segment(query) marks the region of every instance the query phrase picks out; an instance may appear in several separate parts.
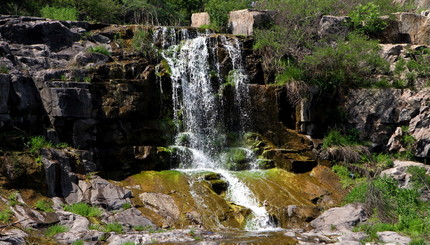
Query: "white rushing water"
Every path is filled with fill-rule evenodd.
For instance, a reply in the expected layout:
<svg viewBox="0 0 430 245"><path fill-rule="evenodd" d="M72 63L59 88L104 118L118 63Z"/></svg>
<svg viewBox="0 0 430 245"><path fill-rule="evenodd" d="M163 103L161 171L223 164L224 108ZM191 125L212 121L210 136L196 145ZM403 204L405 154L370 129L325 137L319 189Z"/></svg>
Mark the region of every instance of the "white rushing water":
<svg viewBox="0 0 430 245"><path fill-rule="evenodd" d="M243 133L247 128L249 120L248 78L245 71L242 59L240 43L237 39L205 34L191 35L184 29L177 32L168 28L160 28L154 35L154 39L161 39L161 46L165 49L162 53L163 57L168 63L171 71L174 118L176 125L177 135L175 144L180 153L181 171L187 172L210 171L220 174L228 182L229 186L226 196L228 200L238 205L244 206L252 211L252 218L248 220L245 229L250 230L259 230L273 228L267 211L263 204L259 203L250 189L232 172L224 169L225 151L227 144L227 135L232 131ZM234 91L232 101L223 97L222 90L228 83ZM246 156L251 158L252 152L246 148ZM223 61L219 60L220 53L224 53ZM228 77L224 79L222 73ZM255 162L249 166L255 166Z"/></svg>

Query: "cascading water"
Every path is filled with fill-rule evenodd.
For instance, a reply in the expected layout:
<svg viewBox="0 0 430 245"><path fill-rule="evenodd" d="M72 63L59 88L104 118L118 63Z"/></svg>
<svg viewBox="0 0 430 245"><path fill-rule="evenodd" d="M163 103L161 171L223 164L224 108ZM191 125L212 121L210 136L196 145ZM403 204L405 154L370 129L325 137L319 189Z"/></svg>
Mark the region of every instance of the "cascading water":
<svg viewBox="0 0 430 245"><path fill-rule="evenodd" d="M230 133L243 134L249 122L249 104L246 72L243 66L240 44L237 39L205 33L203 34L192 35L183 29L176 33L174 29L161 28L154 34L154 40L162 38L161 43L163 50L162 55L167 62L171 71L174 118L177 130L176 143L181 163L180 168L185 172L208 171L218 173L228 182L229 186L226 196L233 203L249 208L252 212L252 219L248 221L245 229L250 230L266 229L273 227L270 221L269 215L263 204L259 204L252 192L234 173L226 170L226 150L228 150L228 139ZM223 94L228 87L231 92L230 99L226 99ZM241 149L246 152L246 158L251 158L252 152ZM221 60L220 55L224 56Z"/></svg>

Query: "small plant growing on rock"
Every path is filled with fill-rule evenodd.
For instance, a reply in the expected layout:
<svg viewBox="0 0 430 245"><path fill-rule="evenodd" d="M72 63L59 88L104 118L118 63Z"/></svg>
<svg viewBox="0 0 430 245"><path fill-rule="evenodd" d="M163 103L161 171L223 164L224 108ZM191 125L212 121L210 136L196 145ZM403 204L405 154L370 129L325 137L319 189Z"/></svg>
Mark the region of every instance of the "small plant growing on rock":
<svg viewBox="0 0 430 245"><path fill-rule="evenodd" d="M9 69L5 66L0 66L0 74L4 73L2 74L8 74L9 73Z"/></svg>
<svg viewBox="0 0 430 245"><path fill-rule="evenodd" d="M55 235L60 233L67 232L69 230L68 227L61 225L52 225L54 226L50 226L45 232L46 236L50 237L55 236Z"/></svg>
<svg viewBox="0 0 430 245"><path fill-rule="evenodd" d="M4 209L0 211L0 222L5 223L9 222L10 221L12 216L12 212L9 207L8 207L4 208Z"/></svg>
<svg viewBox="0 0 430 245"><path fill-rule="evenodd" d="M74 245L84 245L84 241L82 240L78 240L76 241L75 241L71 244Z"/></svg>
<svg viewBox="0 0 430 245"><path fill-rule="evenodd" d="M55 210L52 207L52 203L49 202L44 200L38 200L36 203L35 207L39 210L46 212L51 212Z"/></svg>
<svg viewBox="0 0 430 245"><path fill-rule="evenodd" d="M140 231L149 230L153 227L149 225L145 226L137 225L139 226L135 226L132 228L136 231Z"/></svg>
<svg viewBox="0 0 430 245"><path fill-rule="evenodd" d="M75 204L67 205L64 208L65 211L67 211L86 217L97 217L101 215L103 213L102 212L98 207L94 207L89 205L85 203L73 203Z"/></svg>
<svg viewBox="0 0 430 245"><path fill-rule="evenodd" d="M351 21L355 29L369 35L370 34L376 34L383 31L387 27L388 23L380 17L381 15L380 7L372 2L363 5L361 4L357 6L355 10L350 13Z"/></svg>
<svg viewBox="0 0 430 245"><path fill-rule="evenodd" d="M110 232L123 233L124 231L122 225L118 223L108 223L110 224L106 224L105 228L105 232Z"/></svg>
<svg viewBox="0 0 430 245"><path fill-rule="evenodd" d="M14 192L10 194L7 199L8 199L8 202L10 206L14 206L19 204L18 197L19 192L18 194L18 192Z"/></svg>
<svg viewBox="0 0 430 245"><path fill-rule="evenodd" d="M123 209L126 210L131 208L132 206L132 204L127 202L128 203L124 203L122 206Z"/></svg>
<svg viewBox="0 0 430 245"><path fill-rule="evenodd" d="M32 154L40 153L38 152L43 148L49 148L53 146L52 143L47 140L46 139L45 137L41 136L33 136L27 144L29 148L29 152Z"/></svg>
<svg viewBox="0 0 430 245"><path fill-rule="evenodd" d="M87 50L90 52L94 53L98 53L108 56L110 56L110 53L105 47L101 46L94 46L96 47L91 47Z"/></svg>

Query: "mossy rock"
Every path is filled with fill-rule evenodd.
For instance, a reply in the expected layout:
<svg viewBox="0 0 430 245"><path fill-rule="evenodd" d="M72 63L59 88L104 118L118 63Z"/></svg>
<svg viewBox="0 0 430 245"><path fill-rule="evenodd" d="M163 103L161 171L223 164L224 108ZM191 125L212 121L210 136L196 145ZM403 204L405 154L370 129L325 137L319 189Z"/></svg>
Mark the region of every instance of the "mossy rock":
<svg viewBox="0 0 430 245"><path fill-rule="evenodd" d="M275 167L275 164L273 160L267 159L258 159L257 161L257 165L259 169L270 169Z"/></svg>
<svg viewBox="0 0 430 245"><path fill-rule="evenodd" d="M209 181L210 180L219 180L221 179L221 175L218 173L209 173L205 175L204 178L204 179Z"/></svg>

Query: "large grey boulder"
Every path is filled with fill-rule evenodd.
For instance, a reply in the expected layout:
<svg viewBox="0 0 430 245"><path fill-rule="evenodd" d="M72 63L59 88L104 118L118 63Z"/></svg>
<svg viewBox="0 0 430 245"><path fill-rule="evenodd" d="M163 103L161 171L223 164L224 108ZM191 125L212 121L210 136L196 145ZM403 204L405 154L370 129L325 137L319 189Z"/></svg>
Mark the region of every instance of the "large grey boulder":
<svg viewBox="0 0 430 245"><path fill-rule="evenodd" d="M368 216L365 210L364 204L355 203L353 204L349 204L345 206L332 208L326 211L319 216L310 223L316 232L325 231L331 233L336 232L334 231L346 232L350 231L353 227L367 220Z"/></svg>
<svg viewBox="0 0 430 245"><path fill-rule="evenodd" d="M263 11L257 10L245 9L241 10L233 11L229 13L229 18L228 25L230 30L232 34L252 35L255 28L261 28L270 27L273 21L272 17L274 13L270 11Z"/></svg>
<svg viewBox="0 0 430 245"><path fill-rule="evenodd" d="M16 218L23 227L30 228L36 228L45 227L54 224L58 223L59 221L58 215L55 213L45 213L34 210L24 205L16 205L12 207L11 208Z"/></svg>
<svg viewBox="0 0 430 245"><path fill-rule="evenodd" d="M61 211L57 211L56 214L58 215L59 219L59 224L62 225L67 226L70 230L71 231L75 233L84 232L88 231L88 227L90 223L88 219L77 214L71 213L72 212Z"/></svg>
<svg viewBox="0 0 430 245"><path fill-rule="evenodd" d="M210 23L210 17L208 13L207 12L203 12L201 13L193 13L191 17L191 27L199 27L205 25L209 25Z"/></svg>
<svg viewBox="0 0 430 245"><path fill-rule="evenodd" d="M381 172L380 176L384 176L393 178L394 179L399 183L399 187L404 188L408 188L412 187L411 184L411 174L408 173L408 168L412 166L414 166L424 168L427 170L427 173L430 173L430 166L422 163L411 161L407 161L395 160L394 162L394 166Z"/></svg>
<svg viewBox="0 0 430 245"><path fill-rule="evenodd" d="M132 196L131 191L119 186L112 183L99 177L91 180L91 187L90 202L94 205L101 206L109 210L117 210L121 208L125 203L130 202L129 200Z"/></svg>
<svg viewBox="0 0 430 245"><path fill-rule="evenodd" d="M383 232L377 232L378 237L379 235L379 240L385 244L408 245L411 241L411 238L404 236L401 235L396 232L390 231L385 231Z"/></svg>
<svg viewBox="0 0 430 245"><path fill-rule="evenodd" d="M154 228L156 227L150 220L142 216L142 213L137 209L133 207L123 211L115 214L107 218L107 223L111 223L115 222L132 227L137 226L149 227Z"/></svg>

